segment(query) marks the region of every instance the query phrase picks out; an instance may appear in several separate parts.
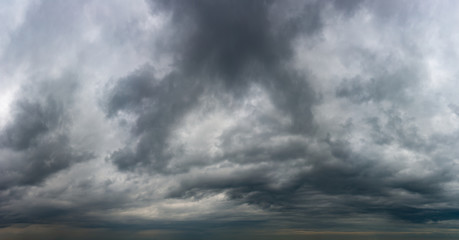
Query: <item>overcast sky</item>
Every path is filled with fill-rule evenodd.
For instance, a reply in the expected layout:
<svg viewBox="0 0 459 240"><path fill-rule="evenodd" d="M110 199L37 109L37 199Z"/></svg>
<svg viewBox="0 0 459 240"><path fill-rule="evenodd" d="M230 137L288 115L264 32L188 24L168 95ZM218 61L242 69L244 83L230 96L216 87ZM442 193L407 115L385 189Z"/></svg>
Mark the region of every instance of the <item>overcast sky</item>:
<svg viewBox="0 0 459 240"><path fill-rule="evenodd" d="M100 1L0 0L0 240L83 239L390 239L457 239L459 235L459 67L459 1L345 0L328 1L200 0L104 0Z"/></svg>

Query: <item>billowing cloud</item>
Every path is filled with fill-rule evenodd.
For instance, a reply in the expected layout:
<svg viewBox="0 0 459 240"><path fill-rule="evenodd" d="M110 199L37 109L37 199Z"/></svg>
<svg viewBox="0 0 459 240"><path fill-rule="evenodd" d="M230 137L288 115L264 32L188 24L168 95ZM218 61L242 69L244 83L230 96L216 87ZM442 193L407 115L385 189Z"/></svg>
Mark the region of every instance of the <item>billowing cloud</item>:
<svg viewBox="0 0 459 240"><path fill-rule="evenodd" d="M455 94L459 40L447 24L457 21L457 2L367 1L206 1L138 1L99 2L33 1L6 3L0 16L6 24L0 26L0 195L0 237L24 239L34 235L44 238L78 236L91 238L147 239L153 237L179 239L272 237L349 238L367 237L399 239L419 233L424 239L448 237L434 232L451 232L459 218L457 179L458 99Z"/></svg>
<svg viewBox="0 0 459 240"><path fill-rule="evenodd" d="M2 162L1 177L2 189L11 187L17 185L32 185L40 183L47 177L52 174L70 166L75 163L92 158L90 152L80 152L73 149L69 142L68 131L68 126L71 121L69 113L69 109L73 100L72 93L76 87L75 79L71 76L67 76L59 82L53 81L39 82L30 87L21 89L23 96L19 97L12 107L12 120L3 128L0 143L2 154L4 158Z"/></svg>

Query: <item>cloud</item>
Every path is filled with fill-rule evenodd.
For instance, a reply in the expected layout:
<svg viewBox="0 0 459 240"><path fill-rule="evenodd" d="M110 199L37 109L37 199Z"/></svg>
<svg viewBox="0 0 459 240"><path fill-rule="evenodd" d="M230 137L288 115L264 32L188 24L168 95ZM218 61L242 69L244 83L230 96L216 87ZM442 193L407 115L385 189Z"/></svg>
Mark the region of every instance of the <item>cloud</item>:
<svg viewBox="0 0 459 240"><path fill-rule="evenodd" d="M395 205L405 205L405 201L392 193L399 190L420 195L420 202L441 195L443 183L451 180L448 171L425 174L426 180L410 174L399 174L399 164L389 161L390 157L381 146L392 146L401 150L397 158L423 157L418 167L422 168L431 161L428 152L436 148L419 134L418 128L399 109L413 105L412 92L425 78L421 69L422 63L414 60L401 66L395 66L382 70L376 69L382 64L391 62L384 58L366 63L365 74L373 77L369 80L343 79L336 90L336 98L347 98L354 104L372 104L379 108L390 101L393 106L382 111L386 126L381 126L379 117L361 119L369 128L370 142L364 143L367 149L354 149L354 143L341 134L331 133L321 136L315 129L327 130L315 120L311 109L321 102L310 84L315 80L311 75L286 66L292 57L294 39L313 42L323 27L320 9L325 6L315 3L295 4L290 2L284 6L268 2L251 2L243 7L239 3L195 1L185 7L174 2L159 3L161 7L172 12L171 28L180 30L177 39L184 39L183 47L178 46L176 70L161 79L155 78L154 67L146 66L119 80L107 94L107 117L131 119L132 143L114 152L108 158L121 170L145 170L151 174L160 173L173 176L178 173L189 173L168 196L186 198L210 192L226 192L230 198L256 205L263 208L289 212L300 207L302 199L310 192L318 192L332 196L363 196L380 201L388 201L381 209ZM215 108L226 109L224 114L233 115L234 121L213 140L217 153L211 154L205 150L192 155L187 143L174 147L170 140L174 132L182 131L179 124L194 114L206 116L217 114ZM238 108L245 108L255 95L262 99L254 108L261 110L236 118ZM280 17L277 13L293 6L302 10L293 18ZM368 211L408 219L392 212L369 206ZM349 117L349 122L342 127L343 131L353 132L357 131ZM356 200L344 200L336 202L351 209ZM344 16L351 17L350 10L338 4L337 11L344 11ZM362 48L362 60L372 55ZM268 112L263 112L261 104L272 106ZM413 157L403 151L414 151ZM361 5L350 3L356 9ZM360 204L373 205L365 201ZM196 167L205 169L200 172Z"/></svg>
<svg viewBox="0 0 459 240"><path fill-rule="evenodd" d="M91 158L90 152L77 152L69 145L68 128L71 121L68 108L71 108L73 91L76 87L76 83L72 76L64 76L64 80L54 80L40 82L22 89L23 96L19 97L15 102L13 118L2 130L1 135L1 150L4 154L1 187L8 188L19 185L32 185L39 184L50 175L68 167L73 164Z"/></svg>
<svg viewBox="0 0 459 240"><path fill-rule="evenodd" d="M68 4L60 1L10 6L19 16L0 38L0 73L6 77L0 83L3 103L0 114L0 224L9 230L16 224L41 224L57 227L50 231L62 236L74 229L103 228L87 235L113 237L112 230L124 231L124 237L143 239L154 228L172 238L202 238L201 232L216 236L227 234L257 235L253 229L285 229L292 237L307 231L377 231L414 232L427 227L440 231L452 227L458 218L456 165L458 129L458 105L455 63L459 58L453 47L459 42L444 25L457 20L454 3L415 3L403 1L225 1L195 0L191 1L85 2Z"/></svg>
<svg viewBox="0 0 459 240"><path fill-rule="evenodd" d="M172 12L172 28L177 31L176 38L185 40L177 44L186 47L177 52L178 56L177 70L161 79L155 79L153 67L145 66L119 81L115 87L108 93L107 108L107 116L113 116L115 112L123 111L132 114L135 121L132 131L140 137L134 151L128 147L115 151L111 157L120 169L128 169L136 165L152 165L153 169L160 171L167 167L167 157L162 152L166 147L165 142L174 125L190 111L194 108L201 96L230 94L243 97L252 85L262 86L268 93L276 106L292 116L292 131L311 131L312 119L310 108L314 100L314 93L309 87L305 77L294 73L282 66L290 53L290 43L300 31L313 32L320 28L320 18L308 16L305 22L290 19L275 29L271 29L269 18L270 11L275 11L269 2L257 1L243 3L224 1L216 3L207 1L191 1L184 6L178 2L165 2L160 5ZM309 10L309 6L300 6Z"/></svg>

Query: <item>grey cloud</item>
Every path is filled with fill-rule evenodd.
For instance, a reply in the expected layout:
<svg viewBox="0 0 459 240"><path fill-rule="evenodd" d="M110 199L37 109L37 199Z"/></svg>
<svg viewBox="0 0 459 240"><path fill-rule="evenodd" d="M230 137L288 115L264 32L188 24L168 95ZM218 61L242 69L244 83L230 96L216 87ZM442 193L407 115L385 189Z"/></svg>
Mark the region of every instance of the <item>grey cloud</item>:
<svg viewBox="0 0 459 240"><path fill-rule="evenodd" d="M355 103L363 103L371 101L379 102L385 100L397 102L397 104L402 104L410 100L411 96L409 91L413 91L414 89L421 80L419 75L419 71L416 67L406 68L402 68L392 72L388 72L384 71L379 75L366 81L361 80L357 77L353 79L344 79L336 91L336 95L339 97L345 97Z"/></svg>
<svg viewBox="0 0 459 240"><path fill-rule="evenodd" d="M131 128L133 142L114 152L108 158L121 170L138 170L147 167L147 171L174 174L171 160L181 153L166 153L167 141L176 124L193 109L197 109L200 97L209 95L222 96L229 94L243 100L249 86L256 85L266 91L275 108L289 118L291 122L287 128L275 122L268 123L258 122L265 130L264 134L252 136L249 129L236 128L221 135L223 155L206 162L228 161L243 165L254 164L252 168L231 172L229 176L201 177L183 179L179 187L171 191L169 197L188 197L206 192L226 192L233 198L263 207L283 209L288 212L300 207L306 191L319 192L329 197L350 195L371 197L380 200L394 198L382 208L391 209L404 204L406 200L391 196L390 192L399 189L421 195L425 202L442 194L441 184L450 180L449 174L438 172L421 181L415 176L398 177L397 165L387 163L373 152L360 153L352 150L349 143L338 135L334 141L315 136L316 124L311 109L317 101L316 94L309 85L311 76L298 73L285 66L291 56L291 41L301 34L312 36L322 29L320 12L321 6L315 3L297 4L302 12L297 19L278 19L271 13L283 8L273 3L260 1L247 3L190 1L183 5L175 2L160 2L161 6L172 11L172 27L182 33L177 35L186 41L185 48L179 48L175 71L161 79L155 78L154 67L146 66L119 80L107 94L106 111L108 117L122 119L122 112L135 120ZM412 62L385 70L378 70L378 63L390 63L385 60L376 60L368 64L366 69L375 77L367 81L358 79L344 80L336 91L336 97L347 98L353 103L360 104L371 102L378 104L384 101L394 102L394 110L386 111L387 122L382 126L377 117L367 120L376 143L381 145L395 143L407 149L427 153L435 148L417 133L417 128L409 124L410 120L401 116L396 108L411 105L411 92L424 77L419 75L417 62ZM321 154L311 149L307 144L290 142L276 147L259 144L281 134L310 137L321 146ZM275 173L282 174L289 166L298 170L281 184ZM195 167L205 167L206 161L198 163L192 161L182 166L180 171L188 172ZM242 149L234 147L240 140L234 136L247 134L248 141ZM349 11L358 7L359 3L335 6L341 11ZM342 200L335 203L352 209L353 201ZM374 210L374 212L407 219L390 211ZM281 22L272 23L273 18Z"/></svg>
<svg viewBox="0 0 459 240"><path fill-rule="evenodd" d="M27 10L26 21L19 29L11 34L11 38L10 45L2 55L2 63L12 69L22 66L30 67L35 66L40 66L44 63L49 62L50 55L49 54L50 51L63 52L68 47L68 42L72 39L76 37L78 25L76 14L83 5L77 4L64 5L62 1L56 1L54 2L44 2L40 4L32 4Z"/></svg>
<svg viewBox="0 0 459 240"><path fill-rule="evenodd" d="M381 110L382 114L380 115L387 119L384 122L381 118L375 117L368 117L365 122L371 129L371 139L368 139L382 145L386 144L397 143L404 148L426 153L431 152L438 146L436 142L418 134L420 130L416 124L414 118L405 113L397 107L394 106L386 110Z"/></svg>
<svg viewBox="0 0 459 240"><path fill-rule="evenodd" d="M57 105L56 101L49 97L43 107L39 104L25 101L19 102L18 101L16 110L19 110L16 115L17 120L11 125L6 128L3 135L4 137L3 146L12 148L15 150L21 150L29 148L36 140L40 135L49 131L58 126L59 119L61 110Z"/></svg>
<svg viewBox="0 0 459 240"><path fill-rule="evenodd" d="M71 107L73 92L76 87L75 81L73 76L69 75L61 79L41 82L35 85L27 85L22 88L22 96L17 99L15 106L12 120L1 131L0 139L1 139L0 151L4 152L4 156L3 163L6 167L2 169L1 188L7 188L19 185L34 185L40 183L50 175L70 166L75 163L82 161L91 157L89 153L76 151L71 147L68 136L68 128L71 123L71 117L68 110Z"/></svg>
<svg viewBox="0 0 459 240"><path fill-rule="evenodd" d="M365 0L335 0L337 1L333 1L333 5L338 9L349 15L353 14L355 11L359 9L360 5Z"/></svg>
<svg viewBox="0 0 459 240"><path fill-rule="evenodd" d="M113 153L111 157L120 169L131 169L137 166L151 166L152 170L161 171L167 166L167 157L163 151L166 146L166 141L172 128L191 108L197 102L200 92L203 92L202 85L198 82L194 82L179 75L173 74L167 76L166 79L156 80L147 67L119 81L110 94L107 102L108 116L123 110L128 113L132 112L135 117L135 123L132 129L133 136L139 138L139 143L135 147L134 152L128 148L121 149Z"/></svg>
<svg viewBox="0 0 459 240"><path fill-rule="evenodd" d="M459 116L459 106L455 104L449 104L448 106L451 111L456 115Z"/></svg>
<svg viewBox="0 0 459 240"><path fill-rule="evenodd" d="M186 34L177 34L176 38L185 39L181 43L186 49L179 48L179 59L177 63L178 70L160 80L155 78L151 67L145 67L120 80L108 95L107 105L108 117L118 111L133 112L136 122L132 129L134 136L138 137L139 143L135 146L118 150L110 157L120 169L128 169L138 166L150 166L157 171L162 171L167 167L168 157L163 152L169 133L177 122L196 105L200 96L207 94L219 96L229 93L242 98L252 84L259 85L268 91L274 104L292 118L292 131L311 132L313 128L311 106L315 98L314 94L307 82L307 77L293 72L283 66L290 55L290 42L298 34L312 34L320 29L320 18L317 6L313 4L299 5L307 11L300 13L307 17L287 21L276 29L270 24L270 11L276 11L270 1L230 2L197 1L181 2L167 1L159 4L173 12L173 27Z"/></svg>
<svg viewBox="0 0 459 240"><path fill-rule="evenodd" d="M345 140L328 138L320 141L322 147L319 152L307 145L298 144L296 148L294 142L289 142L283 145L266 149L249 145L244 149L229 154L223 157L239 164L260 164L244 170L235 170L229 173L218 173L214 176L182 179L182 184L171 193L171 197L187 197L191 195L198 196L203 193L226 191L231 198L243 202L256 205L264 209L291 214L302 211L306 214L313 214L317 217L332 214L336 216L343 217L355 212L374 213L385 215L411 222L441 221L446 219L418 208L421 204L434 203L440 203L449 199L444 193L443 184L452 180L452 170L437 171L427 176L420 177L415 174L400 176L400 171L406 167L398 164L389 164L379 157L377 153L367 152L357 152L351 149L351 144ZM320 194L325 198L329 208L325 209L308 202L308 198ZM406 212L411 208L417 212L419 218L403 213L402 206L406 206ZM414 198L406 198L393 192L404 191L418 196ZM277 174L289 177L281 183ZM227 141L225 145L229 150L234 143ZM269 141L269 137L264 136L264 141ZM428 159L424 165L432 164ZM292 169L298 170L292 173L287 170ZM414 149L422 151L422 147ZM402 162L411 159L401 159Z"/></svg>
<svg viewBox="0 0 459 240"><path fill-rule="evenodd" d="M34 5L23 27L14 33L2 59L16 72L25 62L27 75L38 74L40 80L26 80L11 106L11 119L0 132L0 227L16 223L49 224L137 231L156 229L183 231L200 240L210 228L223 229L227 226L310 230L394 230L419 229L435 221L440 226L451 226L446 221L458 219L456 163L458 132L455 121L459 111L452 96L441 93L441 84L447 71L433 59L428 58L429 52L422 47L425 42L416 43L418 30L431 25L419 21L423 3L360 1L193 1L148 1L147 5L126 4L127 22L100 18L110 23L88 27L89 38L99 39L101 45L69 41L87 29L78 22L112 8L82 4L51 2ZM60 65L55 61L33 68L45 58L47 49L83 58ZM79 85L79 77L67 76L52 80L42 80L42 76L55 75L74 63L76 72L84 72L84 84ZM141 21L129 14L142 12L144 7L150 7L151 14ZM106 44L108 54L101 50L98 57L86 53ZM86 151L85 147L100 140L99 152ZM106 68L97 60L120 61ZM93 108L84 105L98 100L102 104ZM161 62L161 57L172 60L166 68ZM94 136L87 144L76 144L75 139L83 141ZM103 127L90 134L91 126ZM81 14L69 13L74 6ZM93 101L81 100L88 97L99 98ZM125 66L121 71L112 66Z"/></svg>
<svg viewBox="0 0 459 240"><path fill-rule="evenodd" d="M173 14L174 27L179 31L185 31L185 35L180 37L186 40L180 43L185 49L178 47L181 51L180 63L185 71L205 71L213 78L223 78L228 86L243 84L244 77L237 76L253 63L260 63L267 68L276 66L291 53L290 42L296 35L314 33L321 28L320 12L315 4L298 4L303 10L297 18L284 20L276 29L272 29L275 25L271 23L270 13L278 10L272 1L248 1L244 2L224 1L189 1L185 3L177 1L165 1L162 5L171 10Z"/></svg>

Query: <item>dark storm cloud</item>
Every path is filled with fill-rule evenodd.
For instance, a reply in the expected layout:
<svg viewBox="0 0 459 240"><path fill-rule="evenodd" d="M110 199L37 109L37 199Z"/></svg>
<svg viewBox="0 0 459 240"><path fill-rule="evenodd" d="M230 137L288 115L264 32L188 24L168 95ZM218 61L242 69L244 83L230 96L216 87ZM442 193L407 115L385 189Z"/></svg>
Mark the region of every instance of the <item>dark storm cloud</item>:
<svg viewBox="0 0 459 240"><path fill-rule="evenodd" d="M310 34L320 30L321 24L319 7L316 3L298 5L304 11L290 19L282 19L274 24L271 14L283 5L268 1L251 1L239 2L223 0L223 1L190 1L186 2L174 1L165 1L158 4L163 6L167 10L172 11L173 26L177 32L184 31L185 35L179 36L185 40L178 45L181 66L185 71L194 72L204 71L209 77L216 78L220 77L227 82L227 87L236 84L243 84L245 78L237 76L243 71L250 67L250 63L261 64L265 67L277 67L286 57L291 54L290 41L299 34ZM287 4L295 7L295 3L287 2Z"/></svg>
<svg viewBox="0 0 459 240"><path fill-rule="evenodd" d="M313 214L317 217L330 214L343 217L353 213L373 213L384 214L413 223L454 219L453 215L446 215L447 210L442 210L437 213L417 207L424 204L448 201L444 191L443 185L453 179L454 171L442 163L439 156L433 156L434 162L430 160L424 160L423 166L431 166L440 170L426 176L420 177L415 174L403 176L398 175L406 167L402 165L390 165L378 155L370 152L357 152L351 149L351 144L345 140L328 138L320 141L326 147L316 152L307 145L290 142L276 148L265 149L248 144L246 148L240 152L231 153L225 156L228 160L242 164L246 163L264 162L268 164L255 170L248 170L237 171L226 176L216 172L216 176L187 179L172 195L186 197L190 194L198 194L200 189L205 190L222 191L227 190L230 197L236 200L257 205L265 209L278 211L290 215L299 212L306 214ZM405 138L406 127L386 127L395 131L386 133L391 134L393 139L397 139L402 146L419 152L430 151L436 152L436 146L430 146L426 149L424 140L417 136L413 130L411 138ZM409 123L409 119L400 120L400 116L396 115L387 124L394 124ZM315 196L322 194L327 208L317 206L320 202L311 201ZM289 176L288 182L278 185L279 179L275 174ZM285 164L292 168L301 170L295 173L282 172ZM414 199L398 195L399 191L417 195ZM232 142L226 141L225 146L231 150ZM291 160L305 158L307 159L297 162ZM264 135L264 140L269 139L269 135ZM250 139L256 142L262 139ZM409 160L400 158L401 162ZM456 211L453 207L450 211ZM305 171L300 169L306 167Z"/></svg>
<svg viewBox="0 0 459 240"><path fill-rule="evenodd" d="M199 94L203 91L202 86L199 82L195 82L191 79L184 80L183 76L173 74L166 77L166 79L156 80L148 66L121 80L113 89L109 97L107 106L108 116L114 116L118 112L126 112L135 116L135 124L132 128L132 135L139 137L139 142L132 151L128 146L113 153L110 157L118 167L125 170L132 169L138 167L150 166L157 171L162 171L167 165L167 156L163 151L166 146L166 141L170 131L174 126L190 109L198 99Z"/></svg>
<svg viewBox="0 0 459 240"><path fill-rule="evenodd" d="M192 238L201 239L215 228L217 239L226 228L294 228L303 230L396 229L458 219L456 163L458 132L455 123L459 114L457 101L439 93L443 75L453 78L434 54L424 49L430 42L417 41L427 35L435 39L435 33L423 30L431 27L429 22L422 21L422 4L405 1L267 1L191 0L187 1L152 1L125 4L119 2L72 4L57 1L38 3L29 9L24 24L11 34L2 59L17 79L26 78L9 109L0 104L0 109L9 119L0 131L0 228L18 223L43 224L131 231L134 239L134 232L153 229L182 231L176 239ZM66 75L52 80L32 80L35 73L38 79L49 79L74 64L79 76ZM47 62L49 52L58 57ZM106 15L115 8L116 15Z"/></svg>
<svg viewBox="0 0 459 240"><path fill-rule="evenodd" d="M226 174L218 173L199 178L184 179L180 188L171 193L171 197L188 197L192 195L199 196L200 191L208 190L217 191L226 191L231 198L245 203L254 204L267 210L272 210L283 213L289 216L301 212L305 214L313 214L317 217L325 216L330 214L341 217L360 212L369 213L387 214L395 218L413 222L439 221L449 219L456 219L451 215L447 215L447 210L434 212L416 207L423 204L448 201L443 192L442 185L451 179L453 172L448 170L440 171L427 177L408 176L404 177L397 177L399 170L396 166L389 166L376 156L367 155L352 151L348 143L344 141L332 141L328 139L323 142L329 146L328 150L331 155L316 153L307 150L307 146L303 146L296 150L291 148L283 149L251 149L228 158L240 163L268 161L272 162L257 169L241 170ZM392 192L403 191L421 196L415 200L407 199ZM287 172L283 173L282 166L288 164L292 168L302 169L306 166L312 167L305 170L301 170L294 174ZM283 175L289 174L289 180L285 183L278 185L279 177L274 177L275 173ZM305 157L310 158L314 156L316 159L310 159L293 164L291 158ZM276 151L290 151L288 155L275 154ZM323 199L318 202L314 200L317 195L322 195ZM254 155L252 151L257 151L261 156ZM326 208L319 205L326 204ZM299 221L296 217L292 221ZM296 157L295 152L299 153Z"/></svg>
<svg viewBox="0 0 459 240"><path fill-rule="evenodd" d="M151 67L145 67L120 80L108 95L107 111L109 116L118 111L132 112L136 119L132 132L139 137L139 142L132 151L129 147L112 153L111 159L121 169L128 169L138 166L150 166L157 171L162 171L167 165L168 157L163 152L170 131L179 120L196 105L198 100L204 93L217 96L229 93L242 98L252 84L259 84L269 93L274 104L292 118L292 131L312 132L312 115L310 108L314 100L314 94L308 85L306 77L296 73L284 66L291 53L291 41L299 34L312 34L321 28L318 4L299 5L304 11L297 18L282 22L277 26L272 26L270 14L277 6L270 1L249 1L245 2L223 1L190 1L184 2L166 1L159 4L168 11L172 11L172 27L176 32L174 38L183 40L173 46L179 49L176 66L179 69L162 79L155 79Z"/></svg>
<svg viewBox="0 0 459 240"><path fill-rule="evenodd" d="M258 85L266 92L275 107L292 121L288 127L261 119L257 122L266 130L262 135L251 135L246 128L235 128L221 135L223 156L211 158L210 162L228 161L243 165L265 163L261 166L212 175L184 179L178 188L171 191L170 197L187 197L216 192L226 191L232 199L236 199L265 208L292 213L304 207L317 214L330 214L325 210L314 211L314 205L302 206L301 201L307 198L308 192L319 192L329 197L343 196L342 200L331 203L349 210L338 211L333 214L344 216L355 210L354 204L369 204L368 212L384 214L413 222L442 219L420 209L418 221L409 214L397 213L401 205L410 205L407 200L391 192L400 190L421 196L418 204L428 203L437 197L442 202L442 184L452 179L449 171L440 171L422 179L413 175L400 177L397 164L388 164L375 152L356 152L342 136L336 135L322 139L314 134L316 127L311 108L317 101L316 94L309 85L310 76L296 72L287 65L292 55L291 42L298 36L309 38L320 32L323 26L321 12L324 5L317 3L298 3L288 2L283 6L273 1L190 1L184 2L167 1L152 4L172 13L172 26L174 39L170 41L177 57L174 71L161 79L156 78L153 66L145 66L118 81L107 94L106 111L108 117L123 119L123 114L134 119L131 128L132 138L138 141L112 153L108 158L121 170L134 170L147 167L148 171L172 174L178 169L169 162L181 152L166 153L167 142L180 120L198 106L200 97L211 95L224 97L228 94L240 99L246 97L250 86ZM382 126L378 118L367 118L366 123L370 127L372 136L368 141L381 145L395 143L407 149L424 153L435 150L435 146L419 135L415 125L410 125L410 119L400 114L397 109L411 104L413 90L423 79L419 65L415 60L390 70L381 70L377 67L384 63L391 64L388 60L372 60L372 55L362 50L362 58L369 58L365 69L374 77L365 82L361 78L344 79L336 90L336 97L345 98L356 104L392 102L394 107L384 112L387 121ZM322 146L320 150L315 150L306 143L287 142L278 146L262 146L263 142L285 134L314 138L316 143ZM354 9L360 8L360 2L341 1L334 6L348 17L352 16ZM300 8L300 13L291 18L275 15L289 7ZM181 166L179 171L189 171L194 167L206 165L192 161ZM375 207L366 200L353 200L351 196L362 196L379 201L379 207ZM248 140L242 149L236 146L245 133ZM284 169L286 165L299 171L291 173ZM279 174L288 180L281 182ZM432 164L431 160L426 160L425 165Z"/></svg>
<svg viewBox="0 0 459 240"><path fill-rule="evenodd" d="M58 80L44 81L24 86L21 90L21 95L14 104L13 119L0 131L0 150L4 153L0 180L0 188L7 188L20 185L34 185L40 183L50 175L83 160L90 158L90 154L76 151L70 146L69 139L67 134L69 125L71 120L68 110L71 106L73 101L72 97L76 84L74 77L70 75L64 80L60 79Z"/></svg>

